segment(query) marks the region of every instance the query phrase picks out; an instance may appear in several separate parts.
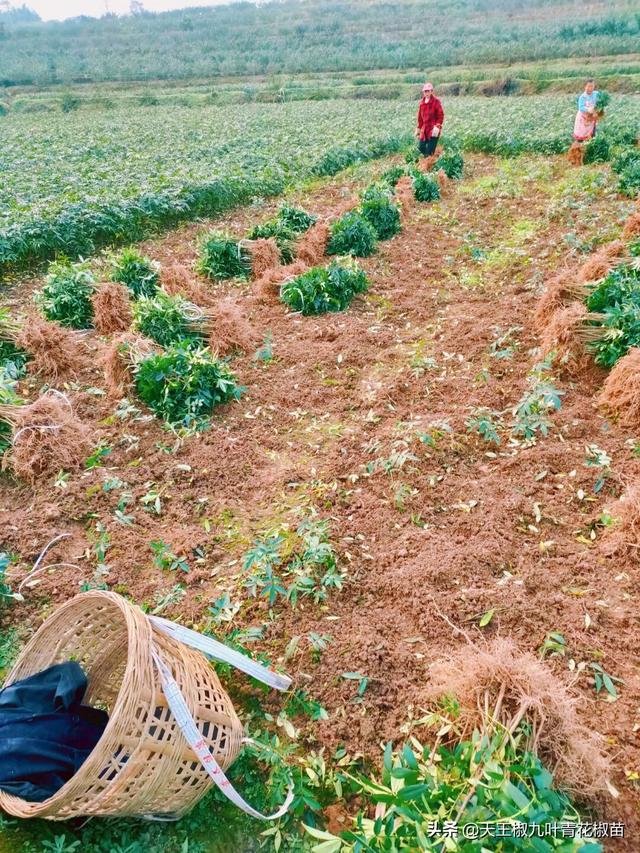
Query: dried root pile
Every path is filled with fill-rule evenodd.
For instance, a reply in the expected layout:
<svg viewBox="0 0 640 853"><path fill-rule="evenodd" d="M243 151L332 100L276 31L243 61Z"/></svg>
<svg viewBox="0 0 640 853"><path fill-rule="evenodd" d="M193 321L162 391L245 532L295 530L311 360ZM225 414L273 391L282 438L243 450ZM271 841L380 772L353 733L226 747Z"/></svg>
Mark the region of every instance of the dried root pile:
<svg viewBox="0 0 640 853"><path fill-rule="evenodd" d="M125 285L117 282L104 282L94 293L92 297L94 320L94 326L99 333L105 335L126 331L131 326L133 319L129 291Z"/></svg>
<svg viewBox="0 0 640 853"><path fill-rule="evenodd" d="M11 466L18 477L32 484L44 476L51 476L62 470L74 470L78 467L91 449L91 430L76 417L67 398L63 395L50 390L30 405L1 407L0 417L12 425L12 448L3 456L3 467Z"/></svg>
<svg viewBox="0 0 640 853"><path fill-rule="evenodd" d="M594 796L605 790L610 764L604 753L604 739L581 722L578 715L580 701L561 680L541 661L529 653L522 652L512 640L498 639L482 647L467 646L446 660L436 662L431 668L431 685L428 697L433 701L447 694L455 696L460 704L460 716L457 721L458 734L461 740L470 738L473 729L483 729L489 724L501 726L513 733L525 719L529 726L528 748L539 755L545 765L555 774L557 782L571 792L582 796Z"/></svg>
<svg viewBox="0 0 640 853"><path fill-rule="evenodd" d="M620 424L635 429L640 428L640 348L632 348L626 355L619 359L607 377L599 396L598 403L620 417Z"/></svg>

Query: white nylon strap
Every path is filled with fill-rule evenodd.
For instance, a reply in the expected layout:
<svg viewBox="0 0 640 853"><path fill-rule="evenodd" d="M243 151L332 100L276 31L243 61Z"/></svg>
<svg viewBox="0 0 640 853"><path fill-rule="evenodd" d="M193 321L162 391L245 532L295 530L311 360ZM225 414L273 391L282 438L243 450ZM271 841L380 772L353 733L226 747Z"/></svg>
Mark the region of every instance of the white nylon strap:
<svg viewBox="0 0 640 853"><path fill-rule="evenodd" d="M156 628L174 639L200 651L209 657L219 661L227 663L253 677L261 682L281 691L286 691L290 688L292 679L287 676L279 674L252 660L247 656L229 648L218 641L166 619L154 616L149 616L150 621Z"/></svg>
<svg viewBox="0 0 640 853"><path fill-rule="evenodd" d="M168 668L159 656L157 649L152 648L152 657L157 668L168 705L182 733L204 768L213 781L228 799L245 812L253 817L261 820L272 821L281 818L288 810L294 797L293 782L289 784L287 796L282 806L272 815L263 815L246 802L233 786L211 752L205 740L199 732L179 687Z"/></svg>

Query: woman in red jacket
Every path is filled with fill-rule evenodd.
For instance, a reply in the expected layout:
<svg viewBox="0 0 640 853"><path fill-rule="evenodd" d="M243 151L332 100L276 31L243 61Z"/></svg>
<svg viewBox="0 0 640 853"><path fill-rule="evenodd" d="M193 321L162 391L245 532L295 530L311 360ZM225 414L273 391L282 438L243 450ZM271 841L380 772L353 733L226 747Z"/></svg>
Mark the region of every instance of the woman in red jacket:
<svg viewBox="0 0 640 853"><path fill-rule="evenodd" d="M422 156L429 157L434 153L440 136L444 119L444 113L441 101L435 96L432 83L425 83L423 87L423 96L419 107L415 134L419 139L419 149Z"/></svg>

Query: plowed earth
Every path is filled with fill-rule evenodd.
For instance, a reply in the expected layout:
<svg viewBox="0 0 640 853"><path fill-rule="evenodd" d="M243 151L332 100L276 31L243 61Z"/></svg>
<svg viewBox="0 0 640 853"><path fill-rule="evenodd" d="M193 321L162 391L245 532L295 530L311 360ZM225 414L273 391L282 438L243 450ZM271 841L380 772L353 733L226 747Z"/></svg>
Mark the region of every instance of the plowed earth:
<svg viewBox="0 0 640 853"><path fill-rule="evenodd" d="M509 162L473 157L464 180L435 205L413 205L399 235L362 263L373 283L368 294L343 314L307 318L288 314L280 302L259 302L249 286L205 286L218 297L236 296L255 333L255 347L272 337L273 361L261 361L251 352L233 359L232 366L246 392L241 401L217 409L209 430L179 441L143 412L123 420L114 417L116 402L96 390L106 387L96 359L105 342L89 334L86 373L65 387L78 413L110 450L102 466L74 474L56 487L50 479L32 487L4 477L0 501L3 549L21 555L12 571L14 588L49 540L63 532L70 535L52 548L46 560L79 565L46 572L9 615L26 637L50 610L94 576L95 558L87 532L102 522L109 534L107 586L152 606L178 582L186 584L186 597L163 614L203 628L210 602L226 590L245 602L234 624L269 626L254 648L278 662L291 638L314 632L332 637L328 650L315 663L305 642L285 668L331 714L328 722L310 724L305 736L312 747L343 745L379 760L379 743L399 739L409 714L420 716L432 663L464 642L440 614L476 637L500 634L535 654L549 632L560 632L566 639L567 655L548 659L548 665L582 695L584 719L608 739L619 796L598 803L607 819L626 820L628 840L614 849L636 850L640 829L638 788L632 773L638 772L638 558L613 553L598 519L640 475L634 436L606 419L593 404L605 374L594 368L578 382L554 374L563 399L549 435L528 444L511 439L512 411L525 392L539 342L530 320L545 279L564 266L578 268L589 248L618 237L632 205L616 196L606 171L573 169L565 161L531 158ZM242 555L256 538L283 523L295 526L303 506L312 506L331 524L331 537L347 575L346 586L323 605L278 606L271 622L267 607L242 593ZM369 167L310 191L296 201L322 215L343 208L371 171ZM199 225L143 245L143 250L163 263L194 262ZM466 429L471 408L482 406L504 413L499 446ZM588 671L578 672L579 663L597 662L625 682L615 703L596 695ZM149 542L161 539L190 563L190 573L172 573L153 567ZM106 480L118 477L135 497L132 526L118 523L114 515L119 493L102 489ZM594 490L600 472L585 464L585 447L595 443L612 458L602 490ZM272 211L268 205L236 213L223 224L238 235ZM362 703L353 703L354 682L340 677L346 671L363 673L370 679ZM146 512L140 502L153 484L161 495L161 515ZM32 282L9 295L16 307L24 303ZM482 613L496 611L486 628L477 627Z"/></svg>

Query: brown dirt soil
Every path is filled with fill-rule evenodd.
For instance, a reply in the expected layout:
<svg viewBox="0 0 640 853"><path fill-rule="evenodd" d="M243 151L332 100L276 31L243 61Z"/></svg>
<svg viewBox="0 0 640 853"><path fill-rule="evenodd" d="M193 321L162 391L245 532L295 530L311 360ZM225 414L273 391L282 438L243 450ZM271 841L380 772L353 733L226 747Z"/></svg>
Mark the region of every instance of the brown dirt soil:
<svg viewBox="0 0 640 853"><path fill-rule="evenodd" d="M37 315L27 316L22 329L16 338L16 344L33 356L28 366L30 372L54 380L76 374L84 369L88 354L81 336L55 322L49 321Z"/></svg>
<svg viewBox="0 0 640 853"><path fill-rule="evenodd" d="M582 145L577 142L573 142L570 147L567 153L567 159L570 165L575 166L582 166L584 161L584 150Z"/></svg>
<svg viewBox="0 0 640 853"><path fill-rule="evenodd" d="M593 359L586 351L582 340L579 331L583 326L588 313L586 306L579 302L575 302L570 305L557 311L550 319L541 335L540 344L541 352L544 357L554 353L553 363L555 367L564 372L569 376L578 377L586 371L593 369Z"/></svg>
<svg viewBox="0 0 640 853"><path fill-rule="evenodd" d="M575 662L578 719L606 741L620 798L600 795L596 804L605 819L626 821L627 837L615 850L636 851L640 828L640 791L633 775L638 769L638 667L640 563L636 552L610 556L603 547L602 514L640 474L640 460L631 451L632 432L617 421L607 422L594 406L602 376L590 371L578 383L554 373L553 384L565 393L546 437L526 442L512 435L514 409L531 387L530 370L540 357L532 317L542 284L561 268L578 268L578 255L571 245L592 240L628 216L630 204L604 189L550 215L551 193L570 169L565 157L523 159L516 192L500 191L517 179L492 157L468 156L463 180L438 204L408 206L401 233L361 263L372 285L345 313L313 317L290 315L274 296L273 279L265 285L270 296L260 302L252 284L213 284L197 277L214 299L238 298L259 342L271 334L272 357L262 362L250 351L233 359L231 366L246 390L239 402L218 407L207 430L179 439L142 411L114 417L114 399L94 393L103 384L88 364L75 399L76 410L111 449L102 466L70 475L63 490L44 477L32 487L8 481L0 483L0 548L20 555L9 580L17 585L47 542L60 532L71 535L51 548L51 559L79 564L83 571L47 573L26 602L13 608L11 618L26 632L94 575L96 560L88 537L101 522L109 534L107 585L152 608L181 581L186 595L162 613L201 629L208 625L210 604L226 591L242 607L231 626L263 628L262 638L249 647L280 665L327 710L331 719L317 724L297 718L305 748L362 752L379 766L381 741L402 742L408 718L418 719L435 681L434 662L468 653L467 646L440 614L464 628L476 646L499 636L535 658L549 631L564 635L567 653L543 664L565 684L570 660ZM278 601L271 620L266 599L246 596L243 556L267 531L296 526L305 507L329 523L330 537L346 575L344 588L318 607L306 598L295 608ZM389 164L388 160L321 184L294 200L326 221ZM140 251L164 264L193 264L200 234L212 223L198 223L144 244ZM277 202L233 212L215 225L240 236L276 210ZM149 543L160 538L189 561L190 572L180 576L153 565ZM472 409L501 413L500 444L486 443L466 426ZM625 682L615 703L595 692L589 664L596 661ZM585 445L595 444L609 455L611 473L596 491L601 472L585 465ZM536 234L514 247L514 226L524 215ZM358 671L369 679L362 701L356 701L356 685L342 673ZM327 636L327 652L313 655L309 633ZM124 493L131 525L119 523L114 514ZM160 515L142 500L153 487L160 493ZM487 196L480 178L495 176L499 188ZM268 696L267 707L277 715L283 697ZM528 172L540 162L546 169L545 181ZM120 490L102 488L108 478L124 482ZM481 630L480 616L492 608L493 620ZM298 650L285 658L285 650L295 636ZM28 299L29 282L13 299ZM228 626L212 629L223 637Z"/></svg>
<svg viewBox="0 0 640 853"><path fill-rule="evenodd" d="M259 238L247 242L250 251L252 262L252 279L259 279L263 276L265 272L280 265L280 252L274 238Z"/></svg>
<svg viewBox="0 0 640 853"><path fill-rule="evenodd" d="M598 398L598 404L618 415L621 424L634 429L640 429L640 348L631 348L627 354L618 361L607 377Z"/></svg>
<svg viewBox="0 0 640 853"><path fill-rule="evenodd" d="M92 298L95 328L101 335L108 335L118 332L124 332L132 325L133 317L129 292L125 285L115 282L105 282L98 287Z"/></svg>
<svg viewBox="0 0 640 853"><path fill-rule="evenodd" d="M89 452L93 437L92 430L78 419L74 413L68 398L50 390L32 403L15 409L13 417L12 449L3 459L3 467L11 466L15 475L29 483L34 484L44 477L53 475L63 470L74 471Z"/></svg>

